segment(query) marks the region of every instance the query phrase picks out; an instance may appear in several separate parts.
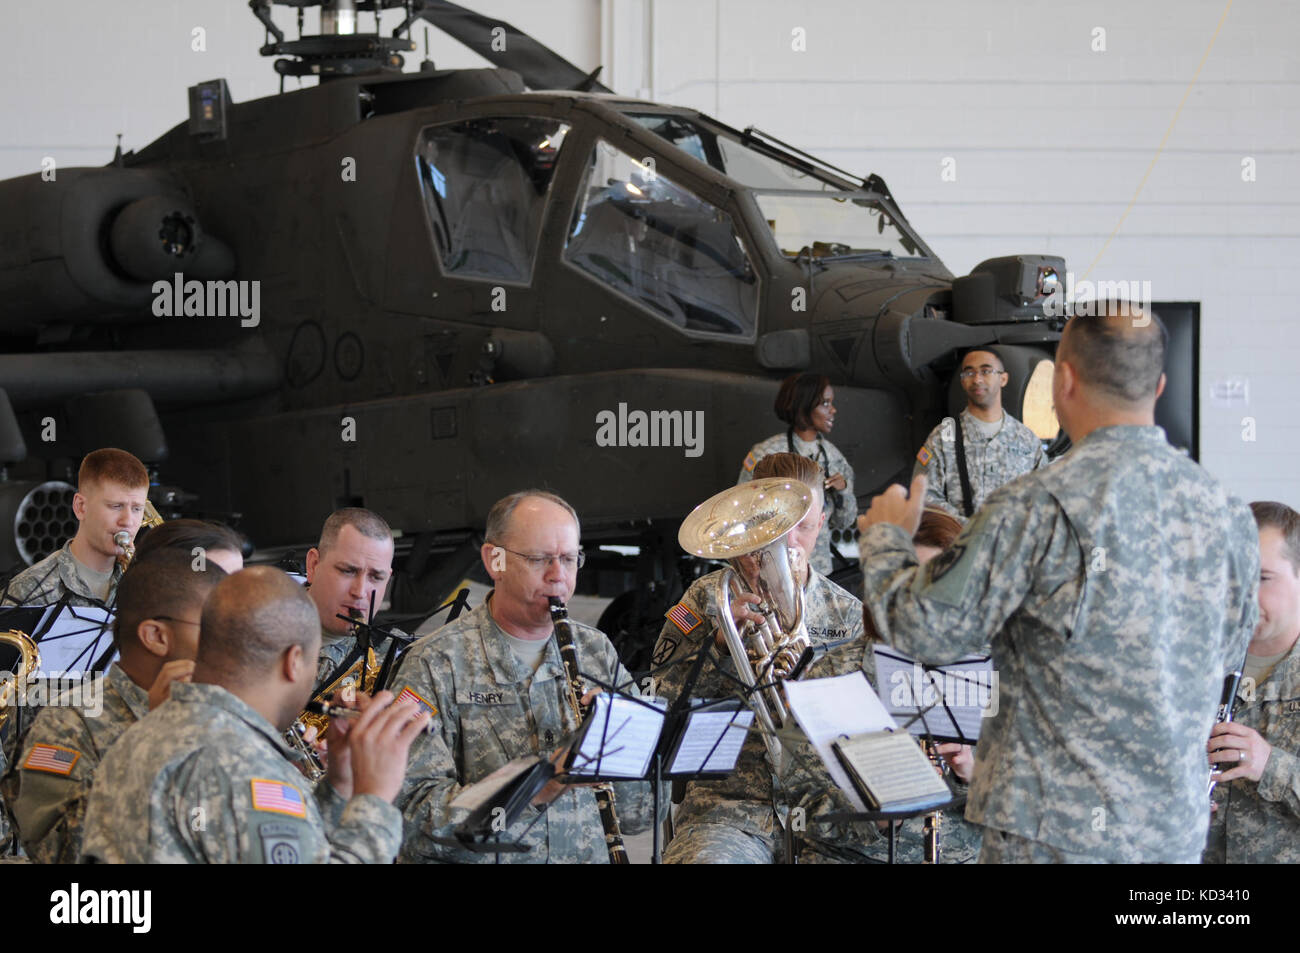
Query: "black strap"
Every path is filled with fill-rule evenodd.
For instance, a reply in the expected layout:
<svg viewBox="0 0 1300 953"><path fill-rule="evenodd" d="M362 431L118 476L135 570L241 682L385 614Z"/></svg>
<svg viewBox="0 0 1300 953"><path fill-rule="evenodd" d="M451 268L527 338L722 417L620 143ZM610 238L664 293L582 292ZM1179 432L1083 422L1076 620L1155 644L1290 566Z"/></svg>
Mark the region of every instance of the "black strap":
<svg viewBox="0 0 1300 953"><path fill-rule="evenodd" d="M974 511L973 502L973 494L969 475L965 449L963 428L960 416L954 418L955 432L956 456L962 496L962 509L967 519L971 517Z"/></svg>

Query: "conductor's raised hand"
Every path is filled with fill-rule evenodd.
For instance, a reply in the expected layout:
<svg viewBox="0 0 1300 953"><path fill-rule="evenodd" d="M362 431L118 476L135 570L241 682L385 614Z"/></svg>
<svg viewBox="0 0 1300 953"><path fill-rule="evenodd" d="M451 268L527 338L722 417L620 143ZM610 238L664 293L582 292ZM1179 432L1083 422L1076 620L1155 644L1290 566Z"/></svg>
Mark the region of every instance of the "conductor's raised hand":
<svg viewBox="0 0 1300 953"><path fill-rule="evenodd" d="M864 534L871 526L882 523L889 523L901 527L911 538L919 527L926 499L927 479L924 473L917 475L912 481L910 493L898 484L891 485L885 492L873 498L869 508L858 520L858 530Z"/></svg>

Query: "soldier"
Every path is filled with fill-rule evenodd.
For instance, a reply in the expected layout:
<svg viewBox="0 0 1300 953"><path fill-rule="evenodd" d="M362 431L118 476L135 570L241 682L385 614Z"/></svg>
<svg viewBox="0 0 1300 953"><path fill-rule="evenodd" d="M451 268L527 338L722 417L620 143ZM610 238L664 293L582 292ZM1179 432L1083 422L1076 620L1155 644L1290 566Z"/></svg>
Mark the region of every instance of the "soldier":
<svg viewBox="0 0 1300 953"><path fill-rule="evenodd" d="M957 420L947 417L933 430L918 453L913 475L926 474L928 484L927 503L968 519L995 489L1021 475L1046 465L1047 459L1037 436L1021 422L1004 411L1000 395L1009 380L1000 359L993 351L977 349L966 354L961 364L960 381L969 402Z"/></svg>
<svg viewBox="0 0 1300 953"><path fill-rule="evenodd" d="M1225 672L1240 662L1257 615L1258 549L1247 509L1198 466L1170 447L1154 422L1154 402L1163 388L1164 330L1158 320L1127 305L1108 305L1099 317L1076 317L1068 324L1059 347L1053 385L1056 410L1075 446L1063 460L994 491L952 546L919 569L911 541L925 497L925 475L915 478L910 501L898 485L876 498L860 523L866 602L884 639L923 661L942 663L991 641L1002 690L1000 708L981 733L965 817L984 826L981 862L1073 861L1196 862L1205 843L1207 767L1204 749Z"/></svg>
<svg viewBox="0 0 1300 953"><path fill-rule="evenodd" d="M362 712L354 721L340 716L330 720L327 776L309 793L282 737L311 695L319 649L319 620L314 606L294 580L272 567L252 567L221 580L204 604L201 619L202 633L192 684L173 684L171 699L128 730L109 751L96 773L85 824L83 860L122 863L209 863L392 862L400 844L402 818L390 802L400 786L409 744L428 720L414 704L381 692L372 699L355 695Z"/></svg>
<svg viewBox="0 0 1300 953"><path fill-rule="evenodd" d="M449 805L465 786L473 784L517 757L558 754L563 738L579 726L567 703L565 669L554 638L547 597L571 598L583 559L578 518L569 503L546 491L527 490L502 498L489 511L481 557L496 586L481 606L414 643L394 684L432 709L435 731L417 740L399 801L406 819L403 861L550 863L607 863L608 855L595 797L590 787L550 782L534 800L525 817L500 833L504 842L518 841L530 849L524 853L475 854L435 843L431 838L448 836L465 815ZM592 678L637 693L608 638L596 628L573 622L579 669ZM651 824L651 787L645 782L615 783L615 805L624 833L635 833Z"/></svg>
<svg viewBox="0 0 1300 953"><path fill-rule="evenodd" d="M214 562L196 570L188 553L170 549L157 549L134 560L120 584L113 641L120 656L99 683L83 682L40 711L27 734L12 787L6 778L6 796L12 806L22 845L33 861L44 863L75 863L80 852L84 813L96 766L114 742L163 698L172 679L188 680L199 641L199 614L205 597L226 573Z"/></svg>
<svg viewBox="0 0 1300 953"><path fill-rule="evenodd" d="M737 483L751 480L755 466L763 457L776 452L796 453L811 458L823 472L827 519L818 536L817 545L810 558L813 568L825 576L832 573L831 530L851 530L857 515L857 501L853 488L854 472L842 453L824 435L829 434L835 422L834 391L827 376L809 373L790 375L783 381L774 404L774 413L788 425L785 433L775 435L755 445L744 460Z"/></svg>
<svg viewBox="0 0 1300 953"><path fill-rule="evenodd" d="M138 561L160 547L184 551L200 563L214 562L229 575L243 569L243 537L233 529L221 523L191 519L175 519L151 528L141 537L134 559Z"/></svg>
<svg viewBox="0 0 1300 953"><path fill-rule="evenodd" d="M1208 863L1293 863L1300 859L1300 688L1300 658L1294 650L1300 634L1300 513L1279 502L1255 502L1250 505L1258 525L1260 551L1259 624L1247 650L1240 695L1244 701L1237 709L1234 722L1215 724L1208 745L1210 761L1222 768L1214 794L1214 809L1204 861Z"/></svg>
<svg viewBox="0 0 1300 953"><path fill-rule="evenodd" d="M392 571L394 548L392 532L385 519L370 510L349 507L335 511L325 520L317 546L308 551L305 566L310 598L318 609L322 643L316 680L320 686L351 666L343 666L357 647L357 637L351 634L351 626L338 615L352 615L368 621L372 600L377 605L381 602Z"/></svg>
<svg viewBox="0 0 1300 953"><path fill-rule="evenodd" d="M84 458L78 473L78 489L73 499L73 511L79 523L76 535L59 550L14 577L4 592L4 601L9 604L46 605L55 603L66 594L70 605L86 606L111 605L122 573L118 560L125 552L114 540L115 534L124 531L134 540L143 519L149 484L148 472L136 457L122 450L107 448L94 451Z"/></svg>
<svg viewBox="0 0 1300 953"><path fill-rule="evenodd" d="M793 752L790 769L781 777L771 770L762 739L755 733L748 739L732 775L720 781L689 781L684 799L675 812L676 835L665 853L664 863L739 863L768 864L787 859L783 831L787 824L794 827L801 845L799 863L886 861L888 846L875 827L825 827L813 819L829 810L850 810L811 747L801 746ZM825 520L822 471L812 460L796 454L776 453L765 456L756 466L752 478L787 477L802 481L813 491L813 506L786 538L797 561L804 598L806 629L813 646L829 646L801 677L814 678L846 674L859 669L876 685L874 655L864 632L862 602L805 564ZM720 571L698 578L668 615L654 652L659 693L676 700L698 651L713 644L719 663L706 662L692 695L697 698L722 698L736 694L735 668L717 629L717 607L714 594ZM973 858L979 840L954 838L955 826L942 827L944 859L954 862ZM922 842L910 829L898 838L896 860L903 863L920 861ZM748 607L760 600L753 593L741 593L731 603L736 626L763 618ZM957 745L947 751L963 767L970 759Z"/></svg>

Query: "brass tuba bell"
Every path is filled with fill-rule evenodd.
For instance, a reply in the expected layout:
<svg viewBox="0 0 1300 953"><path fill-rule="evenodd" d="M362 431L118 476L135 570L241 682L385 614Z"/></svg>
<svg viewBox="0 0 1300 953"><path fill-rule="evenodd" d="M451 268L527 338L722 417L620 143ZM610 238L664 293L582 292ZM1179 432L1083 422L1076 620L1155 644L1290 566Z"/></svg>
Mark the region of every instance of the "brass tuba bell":
<svg viewBox="0 0 1300 953"><path fill-rule="evenodd" d="M779 685L793 670L811 644L803 621L803 591L796 577L786 537L813 505L812 491L802 482L785 477L750 481L725 490L696 507L680 527L678 539L683 549L702 558L725 560L730 564L719 578L716 590L717 620L738 675L746 689L774 767L780 766L782 748L775 731L786 726L789 718ZM766 617L761 626L748 623L738 632L731 614L732 596L741 592L757 594L763 602L756 609Z"/></svg>

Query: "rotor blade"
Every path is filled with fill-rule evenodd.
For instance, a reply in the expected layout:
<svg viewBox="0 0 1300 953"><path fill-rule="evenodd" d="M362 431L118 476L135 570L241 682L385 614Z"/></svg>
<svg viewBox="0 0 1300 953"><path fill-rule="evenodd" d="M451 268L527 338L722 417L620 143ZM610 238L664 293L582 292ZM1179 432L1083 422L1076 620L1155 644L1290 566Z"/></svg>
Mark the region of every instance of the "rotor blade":
<svg viewBox="0 0 1300 953"><path fill-rule="evenodd" d="M608 93L612 91L550 49L506 22L492 19L445 0L417 0L414 13L485 58L495 66L518 72L530 89L577 89Z"/></svg>

